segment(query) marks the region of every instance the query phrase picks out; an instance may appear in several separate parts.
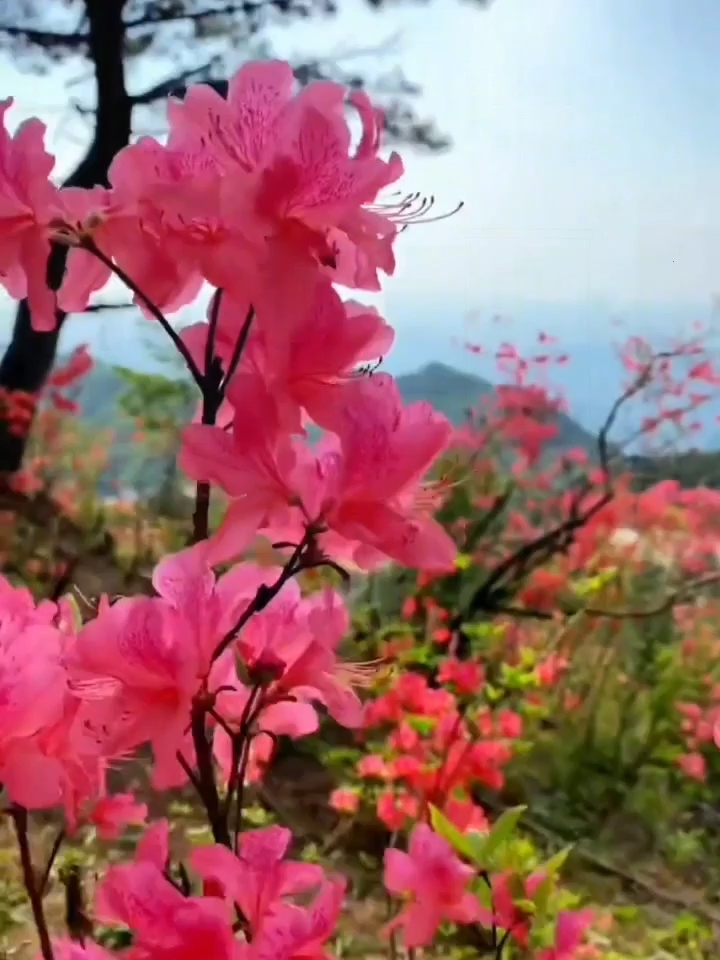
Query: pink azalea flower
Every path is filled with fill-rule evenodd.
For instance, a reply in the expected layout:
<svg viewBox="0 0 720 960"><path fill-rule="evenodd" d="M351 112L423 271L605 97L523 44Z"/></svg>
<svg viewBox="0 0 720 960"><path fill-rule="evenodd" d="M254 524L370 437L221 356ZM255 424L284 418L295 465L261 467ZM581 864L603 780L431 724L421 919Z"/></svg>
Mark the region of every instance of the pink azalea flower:
<svg viewBox="0 0 720 960"><path fill-rule="evenodd" d="M246 832L241 837L239 854L235 856L229 849L220 845L196 848L190 856L191 865L204 881L213 881L227 898L239 906L254 936L261 930L264 922L282 898L305 892L319 886L324 878L324 872L320 866L285 860L292 836L290 831L277 825Z"/></svg>
<svg viewBox="0 0 720 960"><path fill-rule="evenodd" d="M467 888L476 871L459 860L448 843L427 825L420 823L412 831L407 853L392 848L385 851L384 883L390 893L396 895L410 895L411 900L391 923L391 927L401 927L406 947L414 948L428 945L433 939L440 925L446 920L460 924L475 923L480 917L479 901Z"/></svg>
<svg viewBox="0 0 720 960"><path fill-rule="evenodd" d="M192 700L199 690L203 679L198 651L191 634L179 635L169 610L156 598L135 597L101 605L96 618L85 625L67 659L73 693L84 701L85 723L107 733L107 739L99 739L98 747L104 753L127 753L148 740L152 743L156 762L154 776L162 778L166 767L175 768L175 757L188 725Z"/></svg>
<svg viewBox="0 0 720 960"><path fill-rule="evenodd" d="M0 778L11 800L29 808L44 808L54 806L61 798L59 770L48 770L42 754L40 737L62 721L67 700L67 680L62 661L65 639L61 630L48 622L50 611L49 607L34 608L25 591L15 591L0 577Z"/></svg>
<svg viewBox="0 0 720 960"><path fill-rule="evenodd" d="M231 387L230 398L237 410L232 435L219 428L193 423L184 429L180 465L193 479L218 484L233 500L218 531L209 541L208 559L215 563L236 556L260 529L269 531L275 538L299 542L307 525L330 532L333 557L337 558L338 539L359 566L375 564L378 553L407 566L441 571L453 568L457 550L453 541L431 514L437 503L437 494L422 485L422 478L448 444L452 430L447 420L424 403L403 407L395 381L384 374L349 382L343 389L343 402L337 413L336 437L329 436L314 453L281 432L277 406L269 392L258 380L240 376Z"/></svg>
<svg viewBox="0 0 720 960"><path fill-rule="evenodd" d="M334 427L336 407L342 403L342 387L354 374L357 367L386 355L394 342L394 331L373 308L350 301L343 303L328 278L320 278L316 284L313 298L308 309L299 309L296 304L282 305L282 310L258 310L255 325L257 347L251 357L254 365L279 403L281 421L286 431L303 433L303 411L319 426L330 429ZM233 325L241 322L239 316Z"/></svg>
<svg viewBox="0 0 720 960"><path fill-rule="evenodd" d="M262 670L265 664L271 676L266 686L265 699L266 706L259 720L260 730L303 736L317 728L317 718L309 703L321 703L339 724L356 728L362 723L362 705L352 687L354 672L338 661L337 648L349 629L349 616L343 598L334 590L326 590L304 598L296 581L290 581L267 609L251 619L239 635L237 645L241 658L251 669ZM242 687L240 695L221 693L218 700L224 717L229 718L241 716L247 694ZM233 681L228 678L223 685L230 685Z"/></svg>
<svg viewBox="0 0 720 960"><path fill-rule="evenodd" d="M339 878L326 881L315 899L309 907L301 907L288 903L279 902L267 916L257 937L253 938L251 944L240 944L238 950L239 960L331 960L333 955L327 950L327 943L335 931L342 908L345 892L345 882Z"/></svg>
<svg viewBox="0 0 720 960"><path fill-rule="evenodd" d="M113 189L96 187L91 190L64 188L59 192L55 221L62 225L56 233L65 237L71 247L66 272L58 297L61 308L69 312L81 312L85 310L93 293L103 288L113 275L110 267L92 253L77 246L84 237L90 237L105 257L112 259L154 304L169 313L193 301L201 290L202 278L187 260L171 251L158 233L149 231L147 222L142 219L138 192L151 186L147 181L143 187L136 168L126 160L137 151L143 151L145 140L120 152L113 163L109 176ZM133 301L149 316L144 298L133 295Z"/></svg>
<svg viewBox="0 0 720 960"><path fill-rule="evenodd" d="M35 118L22 122L12 137L6 130L6 113L14 102L13 97L0 101L0 282L14 299L28 297L33 325L37 330L53 330L56 324L56 296L48 287L46 278L47 264L50 247L46 225L57 190L48 180L54 166L54 157L46 152L44 145L45 125Z"/></svg>
<svg viewBox="0 0 720 960"><path fill-rule="evenodd" d="M99 837L105 840L117 839L128 825L138 826L144 824L148 810L147 805L143 803L137 803L132 793L100 796L92 806L87 816L87 820L95 826Z"/></svg>
<svg viewBox="0 0 720 960"><path fill-rule="evenodd" d="M242 221L233 221L226 215L222 195L222 173L210 150L198 140L179 149L163 145L147 137L123 149L114 160L110 173L111 180L122 198L131 198L136 203L144 231L168 263L164 273L169 281L170 309L175 309L195 299L203 279L218 287L232 289L239 277L252 276L252 248L245 237Z"/></svg>
<svg viewBox="0 0 720 960"><path fill-rule="evenodd" d="M554 947L538 952L538 960L572 960L583 941L585 936L595 919L592 910L585 909L577 911L561 911L558 915L556 924Z"/></svg>
<svg viewBox="0 0 720 960"><path fill-rule="evenodd" d="M136 847L134 860L152 863L160 872L165 872L169 857L170 826L166 819L160 819L151 824L144 832Z"/></svg>
<svg viewBox="0 0 720 960"><path fill-rule="evenodd" d="M236 567L217 581L198 550L192 549L162 559L152 577L159 596L155 598L136 597L102 605L96 618L84 626L67 658L74 693L85 702L83 715L86 727L107 732L97 742L104 755L121 755L150 740L155 757L153 780L157 787L184 783L185 775L177 760L177 751L187 749L189 717L193 700L203 689L213 689L221 664L212 662L213 652L255 593L260 584L273 577L274 571L246 565Z"/></svg>
<svg viewBox="0 0 720 960"><path fill-rule="evenodd" d="M321 704L338 723L350 728L361 727L363 709L352 685L365 681L361 670L338 662L336 648L347 632L350 620L342 598L331 589L304 599L296 582L290 581L266 609L252 618L241 632L235 645L241 660L253 677L266 675L262 696L252 726L253 735L247 779L252 782L272 754L275 736L284 735L296 738L313 733L320 725L315 705ZM218 677L216 708L225 723L214 728L214 754L227 781L231 773L233 758L232 742L227 728L239 732L242 724L247 724L250 688L238 679L235 665L228 659L225 663L225 673Z"/></svg>
<svg viewBox="0 0 720 960"><path fill-rule="evenodd" d="M239 564L218 578L207 564L204 551L196 546L165 557L156 565L153 575L153 585L159 596L171 609L175 617L191 630L204 672L208 672L213 653L225 635L230 631L254 596L260 586L274 581L280 572L278 568L268 567L261 568L249 563Z"/></svg>
<svg viewBox="0 0 720 960"><path fill-rule="evenodd" d="M124 925L134 933L134 943L131 955L138 960L149 960L153 957L165 960L188 960L200 954L219 960L229 960L234 954L236 947L229 914L222 902L215 898L187 897L166 878L169 832L167 821L160 820L147 829L137 846L134 859L109 868L96 890L95 903L95 916L102 923Z"/></svg>
<svg viewBox="0 0 720 960"><path fill-rule="evenodd" d="M53 955L56 960L112 960L114 955L91 939L86 939L84 943L65 938L59 938L52 941ZM42 960L41 954L37 954L36 960Z"/></svg>
<svg viewBox="0 0 720 960"><path fill-rule="evenodd" d="M227 912L222 902L215 898L187 897L167 880L157 866L148 860L137 860L109 868L96 893L95 915L101 922L125 925L135 934L132 955L137 960L187 960L201 955L216 960L231 960L236 950L236 943Z"/></svg>
<svg viewBox="0 0 720 960"><path fill-rule="evenodd" d="M522 946L527 946L532 918L516 901L523 898L518 896L517 888L519 880L517 875L509 871L492 876L492 910L480 906L480 922L486 927L496 926L499 930L508 932ZM520 886L524 891L526 899L532 899L546 875L542 871L530 875L525 881L520 880Z"/></svg>
<svg viewBox="0 0 720 960"><path fill-rule="evenodd" d="M263 246L270 237L297 251L298 259L311 254L321 266L336 267L340 240L361 252L367 268L343 271L343 283L356 278L376 283L376 269L393 270L392 243L397 229L380 210L369 208L381 190L402 176L402 163L395 153L386 161L378 157L380 117L364 94L354 93L350 99L359 112L363 133L359 147L351 154L351 134L344 115L345 88L333 83L314 83L294 94L294 78L289 63L274 61L245 64L231 79L227 100L205 85L192 86L181 103L170 103L170 148L187 148L202 138L226 173L222 180L222 208L229 221L243 224L247 238ZM343 259L353 259L349 251Z"/></svg>

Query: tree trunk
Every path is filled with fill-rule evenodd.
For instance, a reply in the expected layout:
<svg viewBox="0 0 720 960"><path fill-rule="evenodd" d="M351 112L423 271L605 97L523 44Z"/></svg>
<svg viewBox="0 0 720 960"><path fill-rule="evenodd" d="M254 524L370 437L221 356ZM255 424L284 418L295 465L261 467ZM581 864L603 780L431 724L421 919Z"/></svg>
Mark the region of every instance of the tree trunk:
<svg viewBox="0 0 720 960"><path fill-rule="evenodd" d="M66 186L88 188L98 184L106 184L110 164L117 153L130 141L132 104L125 85L124 64L124 44L125 34L122 12L125 0L85 0L89 29L89 55L95 70L97 100L93 141L85 157L66 182ZM18 306L11 342L0 364L0 389L26 392L37 395L47 380L55 360L60 330L66 316L58 311L56 331L38 332L32 329L27 300L23 300ZM28 436L15 436L7 428L7 422L0 418L0 472L12 474L21 468ZM48 281L51 288L59 288L64 273L67 248L53 247L48 264Z"/></svg>

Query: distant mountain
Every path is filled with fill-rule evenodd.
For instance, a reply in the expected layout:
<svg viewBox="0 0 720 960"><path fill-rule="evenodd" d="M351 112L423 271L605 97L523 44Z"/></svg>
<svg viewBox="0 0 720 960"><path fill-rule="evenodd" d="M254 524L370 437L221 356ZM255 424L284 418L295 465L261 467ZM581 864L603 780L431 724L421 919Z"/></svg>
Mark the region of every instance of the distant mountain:
<svg viewBox="0 0 720 960"><path fill-rule="evenodd" d="M495 385L485 378L459 371L443 363L433 362L414 373L398 376L397 381L405 403L428 401L455 425L461 425L467 418L468 410L476 407L483 398L490 398L495 391ZM564 450L578 448L591 452L597 449L597 438L564 412L557 415L558 435L548 443L548 448Z"/></svg>
<svg viewBox="0 0 720 960"><path fill-rule="evenodd" d="M110 453L110 468L104 484L113 490L118 486L149 492L157 488L165 466L162 462L140 463L136 446L133 442L134 424L123 416L119 408L120 398L127 388L127 383L114 368L98 362L83 383L76 398L80 406L82 420L94 429L111 429L117 437ZM476 407L483 397L490 397L496 388L491 382L481 377L459 371L442 363L435 362L427 365L416 372L399 376L397 381L405 403L427 401L456 425L464 424L469 409ZM564 414L558 414L558 435L548 446L555 451L578 448L593 452L596 448L596 438L570 417Z"/></svg>

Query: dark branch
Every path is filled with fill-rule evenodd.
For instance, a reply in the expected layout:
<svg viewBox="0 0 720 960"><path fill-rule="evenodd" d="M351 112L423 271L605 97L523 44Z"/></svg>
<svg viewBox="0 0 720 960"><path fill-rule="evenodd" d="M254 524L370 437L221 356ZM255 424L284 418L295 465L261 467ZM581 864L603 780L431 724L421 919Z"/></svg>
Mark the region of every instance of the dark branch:
<svg viewBox="0 0 720 960"><path fill-rule="evenodd" d="M88 33L84 32L61 33L43 30L39 30L28 27L9 24L0 24L0 32L10 37L18 37L43 47L62 46L73 48L79 47L88 43L90 38Z"/></svg>
<svg viewBox="0 0 720 960"><path fill-rule="evenodd" d="M223 89L218 91L225 97L227 89L227 81L214 81L210 78L211 64L207 63L201 67L190 69L158 83L139 94L131 96L132 106L150 105L169 96L183 96L190 83L204 82L218 90L217 84L224 85Z"/></svg>
<svg viewBox="0 0 720 960"><path fill-rule="evenodd" d="M84 313L98 313L106 311L136 309L134 304L132 302L118 303L102 303L91 304L86 307Z"/></svg>
<svg viewBox="0 0 720 960"><path fill-rule="evenodd" d="M253 13L263 5L263 3L243 2L213 9L207 9L193 12L168 9L164 10L150 7L147 13L140 17L127 21L125 25L128 30L164 23L191 22L200 22L218 17L227 17L239 14L247 15Z"/></svg>

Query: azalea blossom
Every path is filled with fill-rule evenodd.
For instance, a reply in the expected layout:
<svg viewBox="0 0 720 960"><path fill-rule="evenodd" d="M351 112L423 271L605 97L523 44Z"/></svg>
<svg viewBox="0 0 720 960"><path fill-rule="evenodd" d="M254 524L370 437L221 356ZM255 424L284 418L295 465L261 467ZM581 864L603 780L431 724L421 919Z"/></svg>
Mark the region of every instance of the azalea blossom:
<svg viewBox="0 0 720 960"><path fill-rule="evenodd" d="M201 552L192 549L161 560L152 577L159 596L152 598L139 597L101 604L97 616L82 628L66 657L73 693L84 702L83 717L86 728L107 733L98 737L98 749L107 756L122 755L148 741L152 743L155 756L154 780L157 785L181 782L186 778L178 765L177 753L188 745L187 733L193 700L205 690L212 691L223 665L212 660L214 651L265 580L272 579L273 570L241 565L217 580L207 565Z"/></svg>
<svg viewBox="0 0 720 960"><path fill-rule="evenodd" d="M6 128L6 115L15 100L11 97L0 101L0 282L11 296L17 299L28 298L34 328L43 331L53 330L56 324L56 296L48 287L46 277L50 245L47 226L58 191L49 180L55 160L44 148L45 124L34 118L24 121L11 137Z"/></svg>
<svg viewBox="0 0 720 960"><path fill-rule="evenodd" d="M423 486L424 475L448 445L452 431L448 421L423 402L404 408L395 382L384 374L347 383L338 413L335 435L328 435L313 452L281 431L278 408L267 388L254 377L238 377L229 395L237 411L231 436L220 428L194 423L184 429L180 465L195 480L218 484L233 500L218 531L209 541L208 560L215 563L232 558L245 548L258 529L270 531L276 539L300 542L309 527L320 530L319 542L336 558L340 549L360 566L376 566L379 555L413 567L441 570L452 569L457 550L452 540L431 514L437 500L432 489Z"/></svg>
<svg viewBox="0 0 720 960"><path fill-rule="evenodd" d="M0 780L12 801L30 808L44 808L59 802L61 798L60 778L57 771L48 770L41 744L41 738L62 721L67 701L67 679L63 664L65 637L61 630L47 621L55 609L54 605L35 607L27 591L14 589L0 577Z"/></svg>
<svg viewBox="0 0 720 960"><path fill-rule="evenodd" d="M384 883L390 893L398 896L409 895L411 899L391 924L391 928L402 927L405 945L408 949L425 946L432 941L441 923L446 920L462 924L474 923L480 919L480 905L476 896L468 890L468 885L475 874L474 869L460 861L446 840L437 834L426 824L420 823L412 830L407 853L391 847L385 851Z"/></svg>
<svg viewBox="0 0 720 960"><path fill-rule="evenodd" d="M318 888L324 880L324 872L320 866L285 860L292 836L288 829L277 826L265 828L246 832L242 835L237 856L221 845L207 846L195 849L191 856L191 866L206 881L211 880L223 895L239 906L254 936L259 933L270 914L276 909L281 899Z"/></svg>

